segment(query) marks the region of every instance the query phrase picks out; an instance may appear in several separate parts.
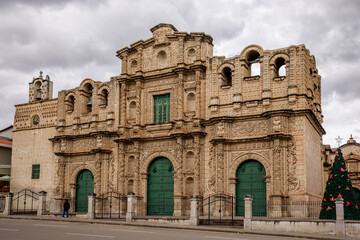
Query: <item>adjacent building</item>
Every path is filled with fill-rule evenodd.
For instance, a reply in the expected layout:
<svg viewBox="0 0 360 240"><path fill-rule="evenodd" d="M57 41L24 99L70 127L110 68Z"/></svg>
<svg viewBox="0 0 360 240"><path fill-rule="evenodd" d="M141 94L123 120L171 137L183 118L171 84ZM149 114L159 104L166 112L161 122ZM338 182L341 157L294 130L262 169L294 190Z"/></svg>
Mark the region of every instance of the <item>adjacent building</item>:
<svg viewBox="0 0 360 240"><path fill-rule="evenodd" d="M12 125L10 126L5 128L1 130L0 131L0 193L5 193L9 191L10 189L9 185L10 181L11 165L12 143L12 135L13 127Z"/></svg>
<svg viewBox="0 0 360 240"><path fill-rule="evenodd" d="M340 148L344 158L349 176L351 180L354 191L354 197L356 202L360 203L360 144L356 142L354 138L350 136L349 140L344 144L338 147ZM335 159L336 148L332 148L328 145L324 145L324 154L323 161L324 171L325 169L323 183L325 189L325 182L327 181L331 166Z"/></svg>

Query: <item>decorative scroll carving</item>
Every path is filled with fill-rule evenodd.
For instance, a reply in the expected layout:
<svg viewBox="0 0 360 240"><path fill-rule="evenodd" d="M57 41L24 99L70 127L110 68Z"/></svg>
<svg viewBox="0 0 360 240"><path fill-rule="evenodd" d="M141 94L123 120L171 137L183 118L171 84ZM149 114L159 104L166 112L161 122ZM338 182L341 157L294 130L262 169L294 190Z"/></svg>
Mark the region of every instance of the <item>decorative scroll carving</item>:
<svg viewBox="0 0 360 240"><path fill-rule="evenodd" d="M292 141L290 141L288 145L287 163L288 167L288 188L290 192L298 190L299 186L300 185L299 180L296 176L296 165L297 161L296 154L296 147L294 142Z"/></svg>
<svg viewBox="0 0 360 240"><path fill-rule="evenodd" d="M211 193L215 193L215 186L216 178L215 171L216 166L215 151L215 147L213 144L210 149L210 154L208 164L208 170L209 172L207 184L207 190Z"/></svg>
<svg viewBox="0 0 360 240"><path fill-rule="evenodd" d="M100 194L101 178L101 166L102 164L101 159L97 159L95 163L95 166L96 170L94 178L95 186L95 192L96 194Z"/></svg>
<svg viewBox="0 0 360 240"><path fill-rule="evenodd" d="M247 122L240 122L234 123L232 130L234 136L247 136L262 135L267 134L268 130L268 125L266 121L249 121Z"/></svg>
<svg viewBox="0 0 360 240"><path fill-rule="evenodd" d="M274 117L273 122L273 131L276 132L280 132L281 123L280 118L281 117Z"/></svg>
<svg viewBox="0 0 360 240"><path fill-rule="evenodd" d="M217 188L217 192L221 192L224 191L223 187L224 167L224 152L223 145L222 143L217 145L216 157L217 171L217 183L218 181Z"/></svg>
<svg viewBox="0 0 360 240"><path fill-rule="evenodd" d="M116 191L115 186L115 180L116 182L115 175L115 160L113 155L110 155L110 159L109 160L110 164L109 175L109 183L110 191L114 192Z"/></svg>
<svg viewBox="0 0 360 240"><path fill-rule="evenodd" d="M225 127L223 122L220 122L217 127L217 133L218 137L224 137L225 133Z"/></svg>
<svg viewBox="0 0 360 240"><path fill-rule="evenodd" d="M54 196L59 197L63 197L64 188L65 178L65 168L66 164L64 159L60 158L58 161L57 168L56 177L57 181L55 185L56 185L55 189L54 190Z"/></svg>

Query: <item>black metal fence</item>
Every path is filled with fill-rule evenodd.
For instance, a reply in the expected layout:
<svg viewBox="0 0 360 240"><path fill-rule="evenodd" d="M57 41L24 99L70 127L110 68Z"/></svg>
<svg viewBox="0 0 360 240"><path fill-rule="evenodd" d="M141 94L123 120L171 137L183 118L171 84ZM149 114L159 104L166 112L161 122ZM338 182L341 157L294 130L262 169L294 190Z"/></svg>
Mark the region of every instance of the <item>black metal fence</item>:
<svg viewBox="0 0 360 240"><path fill-rule="evenodd" d="M234 196L223 194L215 194L202 199L199 203L199 207L200 223L206 225L214 224L216 225L220 225L224 224L229 225L242 225L242 221L235 220L236 208L239 207Z"/></svg>
<svg viewBox="0 0 360 240"><path fill-rule="evenodd" d="M253 211L253 217L260 217L288 219L318 219L320 214L321 208L321 201L290 201L278 202L269 201L262 203L252 203ZM266 215L264 216L256 214L262 211L256 211L256 208L260 209L266 208Z"/></svg>
<svg viewBox="0 0 360 240"><path fill-rule="evenodd" d="M94 217L100 219L98 218L119 219L124 218L124 217L126 213L121 211L123 206L126 203L122 203L122 202L125 198L122 197L120 193L112 192L108 192L103 194L98 197L95 197L94 206L95 211L94 213Z"/></svg>
<svg viewBox="0 0 360 240"><path fill-rule="evenodd" d="M11 208L11 214L37 214L38 202L39 198L39 194L28 189L24 189L14 194L13 196Z"/></svg>

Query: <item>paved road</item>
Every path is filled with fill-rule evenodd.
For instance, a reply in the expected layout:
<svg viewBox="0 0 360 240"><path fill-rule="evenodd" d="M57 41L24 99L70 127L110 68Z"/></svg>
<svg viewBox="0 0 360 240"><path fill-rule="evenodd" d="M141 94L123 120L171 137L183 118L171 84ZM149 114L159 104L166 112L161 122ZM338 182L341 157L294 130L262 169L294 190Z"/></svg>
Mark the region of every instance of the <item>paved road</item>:
<svg viewBox="0 0 360 240"><path fill-rule="evenodd" d="M115 225L95 224L63 222L24 220L0 219L0 240L86 240L103 240L110 239L133 240L151 239L162 240L193 240L197 239L212 240L218 240L222 239L227 240L233 240L237 239L248 240L268 240L275 239L280 240L295 239L304 240L304 238L296 238L276 237L257 235L251 235L232 233L224 233L176 229L170 229L143 227L138 227Z"/></svg>

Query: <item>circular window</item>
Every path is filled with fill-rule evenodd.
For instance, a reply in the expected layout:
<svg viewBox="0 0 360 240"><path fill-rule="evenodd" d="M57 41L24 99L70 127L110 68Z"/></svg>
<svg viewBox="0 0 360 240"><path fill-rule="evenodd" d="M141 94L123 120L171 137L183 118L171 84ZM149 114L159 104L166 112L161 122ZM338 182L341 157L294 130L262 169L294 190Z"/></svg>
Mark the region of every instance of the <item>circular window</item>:
<svg viewBox="0 0 360 240"><path fill-rule="evenodd" d="M31 120L33 125L38 125L40 121L40 119L39 115L35 114L36 115L33 115L31 119L33 120Z"/></svg>

